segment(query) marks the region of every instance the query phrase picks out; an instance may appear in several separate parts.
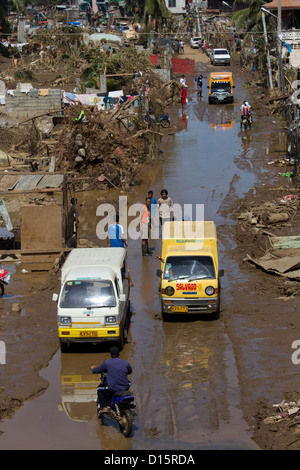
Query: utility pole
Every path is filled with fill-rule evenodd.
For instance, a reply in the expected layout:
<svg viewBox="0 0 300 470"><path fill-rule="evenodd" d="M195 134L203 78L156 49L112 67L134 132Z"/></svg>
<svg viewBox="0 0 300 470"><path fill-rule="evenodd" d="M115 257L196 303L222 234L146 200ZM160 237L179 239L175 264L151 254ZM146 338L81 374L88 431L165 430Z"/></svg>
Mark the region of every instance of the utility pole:
<svg viewBox="0 0 300 470"><path fill-rule="evenodd" d="M263 10L262 13L262 19L264 34L265 43L266 49L267 59L267 63L269 79L269 85L270 89L273 89L273 83L271 65L270 60L270 56L268 44L268 40L266 27L265 14Z"/></svg>
<svg viewBox="0 0 300 470"><path fill-rule="evenodd" d="M282 15L281 0L278 0L277 22L277 32L279 63L279 87L284 90L285 86L282 63L282 24L281 17Z"/></svg>
<svg viewBox="0 0 300 470"><path fill-rule="evenodd" d="M201 32L201 28L200 24L199 15L198 2L195 2L196 15L197 21L197 26L199 37L203 36L202 35Z"/></svg>

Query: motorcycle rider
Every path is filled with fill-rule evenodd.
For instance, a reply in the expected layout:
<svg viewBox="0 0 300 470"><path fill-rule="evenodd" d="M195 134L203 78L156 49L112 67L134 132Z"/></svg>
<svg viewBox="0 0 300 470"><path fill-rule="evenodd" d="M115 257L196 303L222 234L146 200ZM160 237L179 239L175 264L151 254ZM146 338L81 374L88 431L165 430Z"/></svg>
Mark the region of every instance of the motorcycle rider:
<svg viewBox="0 0 300 470"><path fill-rule="evenodd" d="M246 101L244 101L240 109L241 113L241 128L242 126L242 121L244 117L246 117L251 125L251 123L252 123L250 107L249 103Z"/></svg>
<svg viewBox="0 0 300 470"><path fill-rule="evenodd" d="M106 413L108 412L106 396L106 392L108 391L111 397L117 392L121 391L125 391L129 389L130 383L128 380L128 374L132 374L132 369L128 361L119 358L119 348L116 346L111 346L110 351L111 359L106 360L99 366L92 365L91 368L93 374L97 374L106 373L106 384L109 390L102 390L98 390L98 402L100 406L99 414Z"/></svg>
<svg viewBox="0 0 300 470"><path fill-rule="evenodd" d="M248 121L249 119L250 124L252 124L252 118L251 109L251 105L246 101L245 100L241 106L240 110L242 114L241 117L241 124L242 122L243 117L247 116Z"/></svg>

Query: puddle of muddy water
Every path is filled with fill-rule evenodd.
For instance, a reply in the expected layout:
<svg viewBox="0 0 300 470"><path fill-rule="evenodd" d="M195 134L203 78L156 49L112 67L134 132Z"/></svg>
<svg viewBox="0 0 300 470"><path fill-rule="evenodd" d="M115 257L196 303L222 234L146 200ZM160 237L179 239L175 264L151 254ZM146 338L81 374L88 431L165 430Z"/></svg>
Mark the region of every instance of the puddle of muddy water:
<svg viewBox="0 0 300 470"><path fill-rule="evenodd" d="M131 296L133 312L129 342L120 356L129 360L133 367L132 386L137 405L132 438L125 439L114 424L100 427L95 412L95 404L91 402L95 388L95 378L90 373L90 365L99 363L108 358L107 350L88 350L75 348L72 353L62 354L58 351L48 366L40 373L49 383L49 387L43 395L27 403L11 418L1 424L4 433L0 438L0 449L127 449L257 449L241 413L239 383L234 354L221 317L218 321L201 320L161 322L156 270L158 266L154 256L142 259L140 241L129 240L128 256L134 285ZM166 188L176 204L204 204L205 220L214 220L220 229L220 267L225 269L222 304L227 315L236 290L235 278L246 284L247 278L232 261L230 254L235 244L222 235L222 226L235 223L226 211L228 206L255 185L256 176L251 163L251 158L261 158L262 164L278 145L278 134L275 129L264 137L264 143L257 143L254 137L262 138L255 126L252 134L241 134L238 124L240 102L247 98L241 81L236 79L236 102L234 106L208 106L205 96L199 101L191 91L183 131L170 140L163 153L161 162L146 170L145 182L139 187L132 188L128 196L129 203L143 202L150 188L157 198L162 188ZM124 194L114 191L95 191L78 194L81 235L97 244L96 227L99 220L95 215L99 203ZM160 240L150 243L154 254L160 254Z"/></svg>

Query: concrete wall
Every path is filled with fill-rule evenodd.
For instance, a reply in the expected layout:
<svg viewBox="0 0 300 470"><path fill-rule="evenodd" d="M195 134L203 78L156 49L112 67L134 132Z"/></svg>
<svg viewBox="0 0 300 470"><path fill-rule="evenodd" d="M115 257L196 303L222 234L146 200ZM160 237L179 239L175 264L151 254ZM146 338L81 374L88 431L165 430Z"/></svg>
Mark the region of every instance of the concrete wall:
<svg viewBox="0 0 300 470"><path fill-rule="evenodd" d="M5 113L8 117L16 119L27 119L44 114L51 111L59 111L62 107L62 93L60 89L50 89L47 91L47 95L41 95L42 91L37 89L38 90L32 90L27 93L14 90L14 95L6 94L5 101Z"/></svg>
<svg viewBox="0 0 300 470"><path fill-rule="evenodd" d="M183 9L185 6L185 0L165 0L165 4L172 14L181 14L181 15L185 14L185 10ZM171 5L176 5L174 6L169 6Z"/></svg>
<svg viewBox="0 0 300 470"><path fill-rule="evenodd" d="M169 81L174 78L173 77L172 69L168 70L169 69L155 69L154 71L161 79L161 80L165 81Z"/></svg>

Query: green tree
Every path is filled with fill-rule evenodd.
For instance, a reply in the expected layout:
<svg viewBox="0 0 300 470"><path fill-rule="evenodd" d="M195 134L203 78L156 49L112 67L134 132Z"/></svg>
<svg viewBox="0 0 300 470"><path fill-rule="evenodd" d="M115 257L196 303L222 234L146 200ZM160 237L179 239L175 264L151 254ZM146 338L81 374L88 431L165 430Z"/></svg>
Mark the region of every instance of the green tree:
<svg viewBox="0 0 300 470"><path fill-rule="evenodd" d="M232 20L236 25L237 31L241 30L248 33L253 32L261 32L263 28L262 24L261 15L261 7L266 3L265 0L235 0L235 4L245 4L245 8L237 11L232 14Z"/></svg>
<svg viewBox="0 0 300 470"><path fill-rule="evenodd" d="M170 16L170 12L166 6L165 1L163 0L145 0L144 9L144 19L146 26L148 23L150 18L155 20L155 29L158 30L159 24L160 23L162 22Z"/></svg>
<svg viewBox="0 0 300 470"><path fill-rule="evenodd" d="M135 16L141 19L144 15L144 7L145 1L143 0L126 0L125 3L125 9L131 16Z"/></svg>
<svg viewBox="0 0 300 470"><path fill-rule="evenodd" d="M25 11L26 0L0 0L0 32L4 32L2 33L8 32L10 28L8 20L8 11L10 8L17 12L18 13Z"/></svg>

